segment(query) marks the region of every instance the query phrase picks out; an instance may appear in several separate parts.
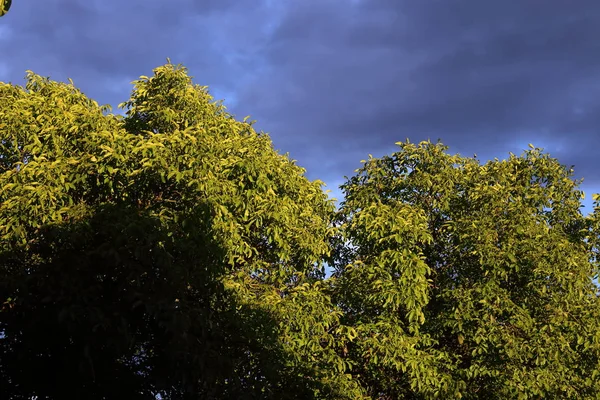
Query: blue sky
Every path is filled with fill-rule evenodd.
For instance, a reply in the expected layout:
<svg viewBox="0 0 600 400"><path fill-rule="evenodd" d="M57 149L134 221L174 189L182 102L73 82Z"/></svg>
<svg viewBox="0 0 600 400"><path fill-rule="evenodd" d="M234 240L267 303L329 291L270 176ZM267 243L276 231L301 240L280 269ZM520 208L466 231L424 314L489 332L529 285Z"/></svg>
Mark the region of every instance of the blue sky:
<svg viewBox="0 0 600 400"><path fill-rule="evenodd" d="M206 85L239 119L249 114L257 121L256 128L269 132L277 148L288 153L307 169L308 177L325 181L335 197L341 197L337 187L370 153L377 157L395 150L394 142L408 138L414 142L440 139L454 151L469 156L475 153L483 160L521 152L530 143L542 147L565 164L574 165L577 177L585 177L586 211L591 210L591 193L600 191L600 174L596 169L600 135L600 3L595 0L232 0L14 0L10 12L0 20L0 81L22 84L26 69L57 80L71 79L89 96L104 104L115 105L128 98L131 81L167 61L185 64L197 84Z"/></svg>

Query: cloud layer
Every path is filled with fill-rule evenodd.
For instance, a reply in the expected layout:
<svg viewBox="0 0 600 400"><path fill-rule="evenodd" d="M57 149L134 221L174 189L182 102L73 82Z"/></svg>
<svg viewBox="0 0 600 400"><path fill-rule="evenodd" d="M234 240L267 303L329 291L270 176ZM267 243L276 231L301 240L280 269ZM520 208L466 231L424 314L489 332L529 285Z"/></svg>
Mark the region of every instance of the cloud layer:
<svg viewBox="0 0 600 400"><path fill-rule="evenodd" d="M128 0L71 0L15 1L9 14L0 20L0 80L21 83L26 69L60 80L70 78L90 96L102 103L117 104L128 97L131 81L167 60L186 65L198 84L207 85L240 118L251 113L259 128L270 133L277 147L290 154L308 169L309 176L335 185L354 170L368 153L380 155L394 150L394 142L408 138L414 141L439 138L455 152L484 158L503 157L510 151L518 153L530 143L543 147L567 165L574 164L578 176L586 177L586 188L600 187L596 164L600 135L600 7L598 1L508 0L498 2L475 0L180 0L176 2Z"/></svg>

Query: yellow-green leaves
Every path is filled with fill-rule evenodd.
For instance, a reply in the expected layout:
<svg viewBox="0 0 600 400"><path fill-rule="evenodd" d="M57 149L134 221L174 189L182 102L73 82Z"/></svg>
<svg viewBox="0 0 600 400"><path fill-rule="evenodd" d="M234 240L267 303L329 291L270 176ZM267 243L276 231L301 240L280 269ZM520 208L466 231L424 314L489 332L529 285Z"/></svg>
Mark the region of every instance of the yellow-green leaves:
<svg viewBox="0 0 600 400"><path fill-rule="evenodd" d="M355 339L355 331L339 323L340 312L315 281L322 277L322 260L329 251L330 223L334 208L318 183L304 178L304 170L273 149L270 138L226 113L223 106L213 102L205 87L194 85L184 68L168 64L135 82L125 118L113 116L70 84L58 83L28 72L26 88L0 83L0 299L19 298L13 307L0 313L0 329L9 339L0 341L0 387L14 387L14 396L64 398L63 386L79 397L137 397L151 392L172 399L187 391L200 398L238 398L245 396L284 398L289 390L301 397L360 398L362 390L346 373L351 365L343 356L343 344ZM52 385L43 377L26 386L34 367L50 372L50 361L67 367ZM41 331L56 339L56 346L47 344L47 338L34 336ZM126 390L117 395L110 386Z"/></svg>
<svg viewBox="0 0 600 400"><path fill-rule="evenodd" d="M10 9L12 2L12 0L0 0L0 17L4 16Z"/></svg>
<svg viewBox="0 0 600 400"><path fill-rule="evenodd" d="M599 242L597 233L589 236L588 225L599 226L597 214L586 220L579 211L581 195L570 171L533 145L520 156L511 155L507 160L494 160L482 165L476 160L446 153L442 144L399 142L400 151L380 159L370 158L343 187L346 197L338 216L341 235L336 250L335 298L346 312L341 320L356 324L360 345L353 347L349 354L357 362L354 371L372 395L392 397L454 398L596 398L599 388L587 377L598 372L600 349L593 333L599 328L597 289L592 281L595 269L591 259Z"/></svg>
<svg viewBox="0 0 600 400"><path fill-rule="evenodd" d="M318 181L309 181L295 162L275 151L268 135L255 132L250 122L236 120L200 86L193 84L184 67L167 64L136 81L123 118L112 115L70 84L55 82L29 72L25 88L0 83L0 386L7 398L177 398L299 398L303 399L460 398L598 398L600 310L594 278L600 269L600 206L586 219L579 213L581 194L569 170L533 145L521 155L482 164L476 159L447 154L443 144L398 142L399 150L389 156L369 159L343 187L345 199L337 213ZM335 272L325 280L324 260Z"/></svg>

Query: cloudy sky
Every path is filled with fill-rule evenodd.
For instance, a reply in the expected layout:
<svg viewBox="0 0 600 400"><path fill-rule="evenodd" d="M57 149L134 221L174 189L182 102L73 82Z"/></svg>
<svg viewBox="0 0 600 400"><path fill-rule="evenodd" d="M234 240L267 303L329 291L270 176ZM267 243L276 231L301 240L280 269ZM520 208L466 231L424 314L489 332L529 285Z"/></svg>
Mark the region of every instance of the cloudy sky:
<svg viewBox="0 0 600 400"><path fill-rule="evenodd" d="M441 139L454 152L486 159L521 152L530 143L543 147L566 165L574 165L578 177L585 177L586 211L590 211L590 193L600 191L599 151L600 145L600 2L594 0L128 0L14 0L10 12L0 20L0 81L23 84L26 69L59 81L71 78L86 94L101 103L115 105L128 98L133 80L170 60L185 65L198 84L204 85L239 118L250 115L257 120L257 128L270 133L277 149L288 153L308 170L308 177L325 181L336 196L344 175L351 175L369 153L378 156L394 151L394 142L408 138L412 141Z"/></svg>

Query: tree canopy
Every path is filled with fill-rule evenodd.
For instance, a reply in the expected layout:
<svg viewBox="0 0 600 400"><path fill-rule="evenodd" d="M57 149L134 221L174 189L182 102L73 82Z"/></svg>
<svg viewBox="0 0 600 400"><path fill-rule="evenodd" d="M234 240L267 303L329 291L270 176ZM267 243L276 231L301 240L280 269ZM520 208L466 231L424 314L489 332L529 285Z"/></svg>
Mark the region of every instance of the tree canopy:
<svg viewBox="0 0 600 400"><path fill-rule="evenodd" d="M135 81L123 117L87 97L71 83L62 83L28 72L25 87L0 82L0 391L6 399L155 399L321 399L476 399L599 398L600 310L596 284L600 243L600 205L587 217L580 214L581 195L572 171L534 146L519 156L482 163L478 159L449 154L441 143L398 143L400 150L386 157L369 159L342 187L346 197L337 211L318 181L310 181L288 155L275 151L268 135L254 130L252 121L237 119L203 87L194 84L185 67L168 63Z"/></svg>
<svg viewBox="0 0 600 400"><path fill-rule="evenodd" d="M446 154L446 146L425 142L417 144L399 143L400 151L380 159L371 159L344 185L345 199L337 219L343 233L339 239L334 284L335 301L344 311L343 322L355 327L359 338L351 344L349 355L357 367L352 371L373 398L480 398L484 399L527 398L597 398L600 392L597 382L599 363L599 303L593 278L597 277L597 264L592 262L594 229L590 229L590 221L598 221L598 208L589 220L580 213L582 195L572 177L573 172L533 146L520 156L511 155L507 160L492 160L482 165L477 159Z"/></svg>
<svg viewBox="0 0 600 400"><path fill-rule="evenodd" d="M0 153L0 297L5 302L0 316L0 346L1 392L12 398L149 398L159 393L164 398L307 398L343 390L351 393L353 380L337 373L344 365L336 351L349 335L339 327L338 316L321 290L322 258L327 252L333 206L317 182L309 182L291 159L274 151L269 136L254 131L250 123L236 121L220 103L213 102L205 88L194 85L183 67L168 64L135 82L131 99L122 105L127 111L124 118L111 114L72 86L28 73L26 88L4 84L0 85L0 127L2 134Z"/></svg>

